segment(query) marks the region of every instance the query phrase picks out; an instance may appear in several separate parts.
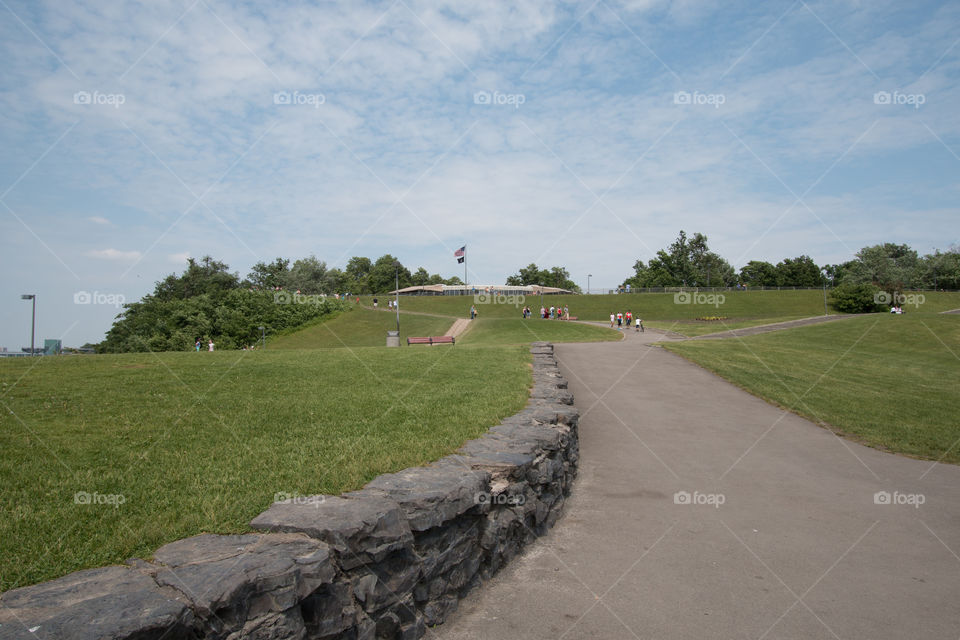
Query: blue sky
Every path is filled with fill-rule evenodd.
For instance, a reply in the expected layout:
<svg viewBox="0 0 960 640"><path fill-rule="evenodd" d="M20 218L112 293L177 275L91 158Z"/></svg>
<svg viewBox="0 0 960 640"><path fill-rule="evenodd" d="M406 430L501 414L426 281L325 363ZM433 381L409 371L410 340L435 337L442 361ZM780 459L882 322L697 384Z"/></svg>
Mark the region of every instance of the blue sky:
<svg viewBox="0 0 960 640"><path fill-rule="evenodd" d="M312 255L340 267L350 256L394 254L409 266L462 277L452 251L467 243L471 282L498 283L525 264L564 265L581 286L613 287L683 230L708 234L711 247L739 267L750 259L777 260L806 253L822 264L848 260L860 247L886 241L908 243L923 253L960 242L960 86L960 4L923 2L700 2L696 1L460 2L229 3L218 0L90 3L0 0L0 232L4 278L0 285L0 344L15 350L29 343L30 308L19 294L38 293L38 339L61 337L68 346L102 339L115 314L118 297L135 301L191 256L213 255L244 276L255 261ZM79 292L96 293L92 304L74 303Z"/></svg>

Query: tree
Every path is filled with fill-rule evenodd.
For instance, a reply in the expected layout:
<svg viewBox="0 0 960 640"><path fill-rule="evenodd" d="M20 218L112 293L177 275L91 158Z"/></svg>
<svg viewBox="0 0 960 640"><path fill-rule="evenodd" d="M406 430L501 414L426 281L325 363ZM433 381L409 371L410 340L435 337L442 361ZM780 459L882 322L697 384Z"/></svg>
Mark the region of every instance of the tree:
<svg viewBox="0 0 960 640"><path fill-rule="evenodd" d="M942 289L960 289L960 249L953 247L945 253L937 250L932 254L928 254L921 259L918 266L920 285L925 288Z"/></svg>
<svg viewBox="0 0 960 640"><path fill-rule="evenodd" d="M808 255L802 255L796 258L782 260L776 267L777 286L812 287L820 286L824 281L820 269Z"/></svg>
<svg viewBox="0 0 960 640"><path fill-rule="evenodd" d="M307 258L299 259L294 262L287 275L284 285L287 289L298 291L304 294L332 293L328 280L326 263L319 260L312 255Z"/></svg>
<svg viewBox="0 0 960 640"><path fill-rule="evenodd" d="M344 271L346 277L343 286L352 293L368 293L370 291L367 280L372 265L369 258L356 256L350 258Z"/></svg>
<svg viewBox="0 0 960 640"><path fill-rule="evenodd" d="M288 277L290 260L278 257L273 263L267 264L261 261L256 263L252 268L250 273L246 278L252 286L264 289L272 289L286 285Z"/></svg>
<svg viewBox="0 0 960 640"><path fill-rule="evenodd" d="M397 276L396 264L400 261L389 253L379 257L370 269L367 278L367 288L369 293L385 293L394 289ZM399 288L411 286L411 275L408 269L400 264L399 273Z"/></svg>
<svg viewBox="0 0 960 640"><path fill-rule="evenodd" d="M532 263L526 267L519 269L518 273L507 278L506 284L510 286L517 286L540 285L561 288L579 292L579 286L571 280L568 270L562 267L556 266L546 270L539 269L536 264Z"/></svg>
<svg viewBox="0 0 960 640"><path fill-rule="evenodd" d="M863 248L858 251L850 269L845 273L843 281L855 284L871 283L890 293L900 292L905 288L911 288L917 286L920 280L920 262L916 251L905 244L901 245L885 243Z"/></svg>
<svg viewBox="0 0 960 640"><path fill-rule="evenodd" d="M735 282L736 275L732 267L724 258L709 250L707 236L697 233L689 240L685 231L681 230L676 240L665 250L660 250L645 266L641 260L637 260L634 265L635 275L623 282L637 288L683 286L729 286Z"/></svg>
<svg viewBox="0 0 960 640"><path fill-rule="evenodd" d="M749 286L777 286L777 268L769 262L752 260L740 269L740 281Z"/></svg>
<svg viewBox="0 0 960 640"><path fill-rule="evenodd" d="M188 266L182 275L171 274L161 282L156 283L154 297L160 300L184 299L203 294L218 296L239 286L239 275L229 273L229 266L206 255L199 262L191 258L187 258Z"/></svg>

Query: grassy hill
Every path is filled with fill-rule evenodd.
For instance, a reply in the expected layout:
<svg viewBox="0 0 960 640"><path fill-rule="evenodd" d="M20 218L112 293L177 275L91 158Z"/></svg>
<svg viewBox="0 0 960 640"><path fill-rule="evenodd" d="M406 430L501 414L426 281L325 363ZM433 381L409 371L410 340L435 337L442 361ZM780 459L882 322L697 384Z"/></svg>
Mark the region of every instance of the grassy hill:
<svg viewBox="0 0 960 640"><path fill-rule="evenodd" d="M642 318L647 327L667 329L688 335L698 335L710 332L790 320L824 314L824 293L820 290L750 290L717 293L712 299L708 292L695 296L676 296L672 293L604 295L572 295L542 296L544 306L569 306L571 315L583 320L607 322L611 313L631 311ZM401 296L401 309L467 318L474 296ZM512 298L487 296L484 303L475 303L481 318L519 318L524 304L538 312L542 299L538 296ZM919 308L908 308L908 311L936 312L960 308L960 292L924 292L925 301ZM723 320L696 320L704 317L719 317ZM837 313L828 303L829 313ZM367 298L364 303L369 305L371 298Z"/></svg>
<svg viewBox="0 0 960 640"><path fill-rule="evenodd" d="M725 340L688 341L662 345L761 397L872 446L930 459L960 464L960 395L956 390L960 350L960 316L923 312L901 315L877 314L772 333Z"/></svg>
<svg viewBox="0 0 960 640"><path fill-rule="evenodd" d="M313 351L294 350L137 354L9 359L0 360L0 381L6 408L0 418L0 591L56 577L75 570L149 556L161 544L203 532L247 532L249 520L269 506L277 493L306 496L357 489L377 475L425 463L446 455L525 404L530 383L529 354L526 346L479 349L439 348L401 349L365 348Z"/></svg>
<svg viewBox="0 0 960 640"><path fill-rule="evenodd" d="M384 310L375 310L354 306L352 310L341 313L332 319L309 325L297 331L267 340L267 349L306 349L385 346L387 330L396 330L396 315ZM445 335L456 318L444 316L433 316L401 313L400 321L401 343L407 336L424 336Z"/></svg>

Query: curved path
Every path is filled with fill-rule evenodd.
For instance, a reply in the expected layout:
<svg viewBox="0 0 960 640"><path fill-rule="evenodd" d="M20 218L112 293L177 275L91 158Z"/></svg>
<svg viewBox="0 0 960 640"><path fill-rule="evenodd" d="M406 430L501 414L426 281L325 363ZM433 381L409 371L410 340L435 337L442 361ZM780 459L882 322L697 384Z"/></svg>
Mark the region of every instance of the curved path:
<svg viewBox="0 0 960 640"><path fill-rule="evenodd" d="M661 335L628 333L623 342L556 345L557 355L581 411L581 470L563 516L554 529L485 585L461 602L459 611L427 636L447 640L485 639L678 638L952 638L960 636L960 468L888 454L846 441L806 420L776 408L669 352L649 346ZM924 504L876 504L875 492L893 493L892 501Z"/></svg>

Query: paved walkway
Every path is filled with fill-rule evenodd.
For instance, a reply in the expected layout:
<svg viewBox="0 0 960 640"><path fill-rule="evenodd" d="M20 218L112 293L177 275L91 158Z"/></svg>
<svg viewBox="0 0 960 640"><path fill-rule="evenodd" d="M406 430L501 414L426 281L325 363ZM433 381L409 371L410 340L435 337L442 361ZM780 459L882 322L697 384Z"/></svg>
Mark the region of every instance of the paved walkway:
<svg viewBox="0 0 960 640"><path fill-rule="evenodd" d="M739 337L758 334L833 321L858 317L858 314L831 314L804 318L788 321L753 326L716 332L695 337L690 339L705 339Z"/></svg>
<svg viewBox="0 0 960 640"><path fill-rule="evenodd" d="M846 441L806 420L773 407L667 351L647 345L663 334L627 334L624 342L558 345L556 351L581 411L581 468L564 516L554 529L485 585L462 602L459 611L427 636L447 640L485 639L756 638L946 638L957 640L960 630L960 468L887 454ZM891 501L925 501L918 509L908 504L875 504L875 492L893 493Z"/></svg>

